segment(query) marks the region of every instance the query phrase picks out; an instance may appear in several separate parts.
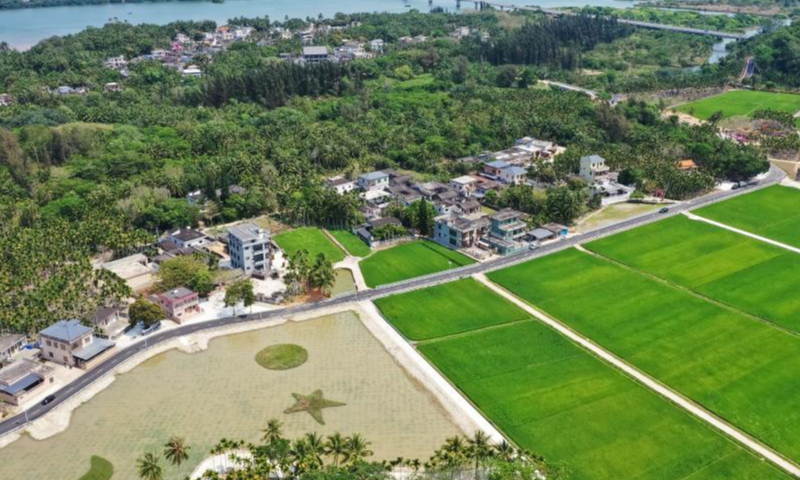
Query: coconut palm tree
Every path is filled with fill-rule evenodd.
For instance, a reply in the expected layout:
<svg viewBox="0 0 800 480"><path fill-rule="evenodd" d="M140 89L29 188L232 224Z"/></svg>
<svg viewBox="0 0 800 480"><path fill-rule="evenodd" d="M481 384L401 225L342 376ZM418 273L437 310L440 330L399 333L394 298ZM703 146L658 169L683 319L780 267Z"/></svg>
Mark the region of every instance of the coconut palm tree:
<svg viewBox="0 0 800 480"><path fill-rule="evenodd" d="M266 428L262 430L263 434L262 439L267 445L271 445L282 438L282 424L279 420L275 419L270 419L267 424Z"/></svg>
<svg viewBox="0 0 800 480"><path fill-rule="evenodd" d="M323 437L315 433L307 433L303 436L308 449L308 453L315 467L322 467L323 463L323 457L326 451L325 444Z"/></svg>
<svg viewBox="0 0 800 480"><path fill-rule="evenodd" d="M137 460L137 468L139 476L142 480L163 480L163 471L160 462L160 457L153 453L149 452Z"/></svg>
<svg viewBox="0 0 800 480"><path fill-rule="evenodd" d="M472 438L468 439L469 446L468 451L469 456L475 461L475 470L476 478L478 470L484 461L492 457L494 453L489 437L481 430L475 432Z"/></svg>
<svg viewBox="0 0 800 480"><path fill-rule="evenodd" d="M332 435L328 437L326 444L326 454L332 458L334 466L338 467L342 458L345 456L346 450L346 440L338 431Z"/></svg>
<svg viewBox="0 0 800 480"><path fill-rule="evenodd" d="M166 459L173 465L179 468L180 472L182 464L189 458L188 451L190 447L186 445L184 439L173 435L164 446L164 454Z"/></svg>
<svg viewBox="0 0 800 480"><path fill-rule="evenodd" d="M500 444L495 445L494 447L497 457L504 461L510 461L516 454L515 449L507 441L503 440Z"/></svg>
<svg viewBox="0 0 800 480"><path fill-rule="evenodd" d="M368 457L373 455L373 452L369 448L371 443L365 440L360 434L356 433L346 439L346 445L345 461L352 466Z"/></svg>

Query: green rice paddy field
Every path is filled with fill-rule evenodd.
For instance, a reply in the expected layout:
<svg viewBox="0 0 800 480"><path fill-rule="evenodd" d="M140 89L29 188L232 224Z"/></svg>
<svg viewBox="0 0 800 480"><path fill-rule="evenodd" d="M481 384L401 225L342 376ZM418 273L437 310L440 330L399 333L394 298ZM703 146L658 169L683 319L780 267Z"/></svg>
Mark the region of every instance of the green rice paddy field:
<svg viewBox="0 0 800 480"><path fill-rule="evenodd" d="M572 343L548 327L532 319L513 322L527 315L478 283L471 280L466 292L480 299L487 306L464 305L452 299L451 291L436 287L431 288L428 296L414 292L393 297L388 307L384 301L382 311L392 323L404 332L418 329L426 334L460 332L464 334L424 342L418 348L507 435L519 446L544 455L548 460L566 462L573 480L718 480L735 478L739 480L767 480L788 478L778 471ZM434 295L444 297L444 303L430 312ZM486 313L494 308L502 325L497 326L497 319Z"/></svg>
<svg viewBox="0 0 800 480"><path fill-rule="evenodd" d="M274 239L280 248L290 257L300 250L304 249L308 251L309 256L312 260L320 253L325 254L328 259L335 263L344 259L345 255L319 228L311 227L304 227L288 231L275 236Z"/></svg>
<svg viewBox="0 0 800 480"><path fill-rule="evenodd" d="M371 253L371 249L358 237L350 231L344 230L330 230L331 235L347 250L350 255L361 257L366 257Z"/></svg>
<svg viewBox="0 0 800 480"><path fill-rule="evenodd" d="M413 341L426 340L461 333L472 330L527 319L527 315L511 303L492 292L474 279L465 279L415 291L402 295L383 298L374 302L387 318L392 318L395 326L405 337Z"/></svg>
<svg viewBox="0 0 800 480"><path fill-rule="evenodd" d="M796 332L800 331L800 254L705 223L682 216L673 217L587 244L588 249L632 267L649 273Z"/></svg>
<svg viewBox="0 0 800 480"><path fill-rule="evenodd" d="M669 386L701 404L721 417L796 461L800 460L800 411L797 407L800 379L795 373L800 369L800 338L768 324L718 306L692 294L596 256L572 249L489 274L489 278ZM631 242L619 241L632 248Z"/></svg>
<svg viewBox="0 0 800 480"><path fill-rule="evenodd" d="M471 258L430 241L414 241L376 252L359 263L363 275L368 286L373 287L442 271L474 263Z"/></svg>
<svg viewBox="0 0 800 480"><path fill-rule="evenodd" d="M693 213L718 222L800 248L800 189L781 186L773 186L745 195L739 196L729 200L711 205L695 211Z"/></svg>
<svg viewBox="0 0 800 480"><path fill-rule="evenodd" d="M728 92L681 105L676 109L682 112L687 113L699 119L706 120L717 111L722 111L724 119L735 116L748 116L757 110L762 109L773 110L790 113L794 113L800 110L800 95L767 92L762 91L738 90Z"/></svg>

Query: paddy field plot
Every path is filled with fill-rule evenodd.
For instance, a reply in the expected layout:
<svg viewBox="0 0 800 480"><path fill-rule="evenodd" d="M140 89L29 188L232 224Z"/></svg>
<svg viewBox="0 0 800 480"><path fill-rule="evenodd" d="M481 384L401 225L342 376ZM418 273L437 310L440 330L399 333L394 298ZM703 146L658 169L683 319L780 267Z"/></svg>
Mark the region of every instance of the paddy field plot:
<svg viewBox="0 0 800 480"><path fill-rule="evenodd" d="M672 282L740 310L800 333L800 254L731 231L680 215L589 243L585 247L606 257Z"/></svg>
<svg viewBox="0 0 800 480"><path fill-rule="evenodd" d="M522 320L529 318L527 314L474 279L469 278L403 294L379 299L374 302L387 319L409 340L417 341L461 333L481 328Z"/></svg>
<svg viewBox="0 0 800 480"><path fill-rule="evenodd" d="M780 111L793 114L800 110L800 95L777 93L761 91L737 90L724 93L679 106L677 110L686 113L703 120L708 120L716 111L721 111L724 118L739 116L749 116L754 112L759 109Z"/></svg>
<svg viewBox="0 0 800 480"><path fill-rule="evenodd" d="M368 286L373 287L384 284L392 283L475 263L474 260L458 252L446 248L433 242L423 240L403 244L379 251L371 255L359 263L363 275Z"/></svg>
<svg viewBox="0 0 800 480"><path fill-rule="evenodd" d="M345 248L350 255L360 257L366 257L371 253L371 249L357 236L351 232L346 230L330 230L331 235Z"/></svg>
<svg viewBox="0 0 800 480"><path fill-rule="evenodd" d="M537 321L531 320L426 343L418 347L484 414L519 446L543 455L551 462L565 462L573 480L648 480L713 479L762 480L786 478L783 474L758 459L669 403Z"/></svg>
<svg viewBox="0 0 800 480"><path fill-rule="evenodd" d="M800 248L800 189L776 185L743 195L699 209L692 212L698 215L745 231Z"/></svg>
<svg viewBox="0 0 800 480"><path fill-rule="evenodd" d="M288 231L275 236L274 240L289 258L298 251L305 249L309 253L309 257L312 261L319 253L323 253L329 260L335 263L344 259L345 255L319 228L313 227L304 227Z"/></svg>
<svg viewBox="0 0 800 480"><path fill-rule="evenodd" d="M596 256L572 249L489 274L489 278L628 362L795 461L800 460L800 411L797 407L797 399L800 394L800 338L768 324L716 305L692 294Z"/></svg>

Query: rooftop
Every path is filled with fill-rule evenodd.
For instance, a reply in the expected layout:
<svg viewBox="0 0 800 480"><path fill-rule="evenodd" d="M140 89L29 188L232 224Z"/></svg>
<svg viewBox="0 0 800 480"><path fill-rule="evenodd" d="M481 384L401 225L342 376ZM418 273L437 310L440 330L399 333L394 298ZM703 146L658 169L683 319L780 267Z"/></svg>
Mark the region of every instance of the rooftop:
<svg viewBox="0 0 800 480"><path fill-rule="evenodd" d="M353 181L343 177L339 177L337 178L333 178L326 180L329 185L334 187L350 183Z"/></svg>
<svg viewBox="0 0 800 480"><path fill-rule="evenodd" d="M594 155L585 156L580 159L581 163L585 161L593 163L605 163L605 159L597 154L592 154Z"/></svg>
<svg viewBox="0 0 800 480"><path fill-rule="evenodd" d="M95 338L90 344L83 348L73 352L73 356L83 361L88 361L92 359L114 346L114 342L100 338Z"/></svg>
<svg viewBox="0 0 800 480"><path fill-rule="evenodd" d="M25 342L26 336L22 334L2 334L0 337L0 353L4 352L8 350L21 342Z"/></svg>
<svg viewBox="0 0 800 480"><path fill-rule="evenodd" d="M228 234L237 238L243 242L256 240L260 239L265 240L269 240L270 236L270 231L263 229L251 222L247 222L237 225L228 228Z"/></svg>
<svg viewBox="0 0 800 480"><path fill-rule="evenodd" d="M62 320L41 331L40 334L50 338L66 342L71 342L87 334L91 334L92 329L81 324L79 320L75 319L71 319L69 320Z"/></svg>
<svg viewBox="0 0 800 480"><path fill-rule="evenodd" d="M203 233L196 230L189 228L184 229L179 229L171 233L170 237L174 238L182 242L190 241L205 237Z"/></svg>
<svg viewBox="0 0 800 480"><path fill-rule="evenodd" d="M506 174L515 175L523 175L527 174L527 170L524 168L516 166L512 166L504 169L503 170Z"/></svg>
<svg viewBox="0 0 800 480"><path fill-rule="evenodd" d="M453 179L450 181L453 183L465 185L477 182L477 180L473 177L468 175L464 175Z"/></svg>
<svg viewBox="0 0 800 480"><path fill-rule="evenodd" d="M320 55L329 55L328 47L324 46L307 46L303 48L303 55L306 56L315 55L313 56Z"/></svg>
<svg viewBox="0 0 800 480"><path fill-rule="evenodd" d="M172 300L176 300L184 298L195 294L196 293L184 287L180 287L161 293L160 295Z"/></svg>
<svg viewBox="0 0 800 480"><path fill-rule="evenodd" d="M486 165L493 168L502 169L506 168L510 166L508 163L501 160L494 160Z"/></svg>
<svg viewBox="0 0 800 480"><path fill-rule="evenodd" d="M363 179L369 181L379 180L380 179L387 178L390 176L386 173L381 171L374 171L376 172L372 172L360 175L359 179Z"/></svg>
<svg viewBox="0 0 800 480"><path fill-rule="evenodd" d="M519 218L522 214L515 210L506 208L499 211L489 217L495 220L502 221L514 219Z"/></svg>

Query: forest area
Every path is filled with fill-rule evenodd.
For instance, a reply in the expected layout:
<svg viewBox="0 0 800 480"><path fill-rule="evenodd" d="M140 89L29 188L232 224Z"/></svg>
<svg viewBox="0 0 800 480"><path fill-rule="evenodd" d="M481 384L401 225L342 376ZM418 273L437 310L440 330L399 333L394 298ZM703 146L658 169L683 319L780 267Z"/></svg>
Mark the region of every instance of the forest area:
<svg viewBox="0 0 800 480"><path fill-rule="evenodd" d="M634 36L634 31L613 21L577 16L551 20L522 15L522 27L506 29L492 12L467 15L409 13L340 15L326 21L341 26L358 20L358 26L318 39L333 47L347 37L385 39L386 53L369 60L303 66L278 60L279 53L300 51L297 38L266 46L243 41L199 64L204 78L188 78L151 60L131 64L129 77L102 65L107 57L121 55L129 58L168 46L178 32L194 37L217 26L210 22L179 22L163 26L115 24L45 41L28 51L0 51L0 92L13 96L13 104L0 108L0 292L0 330L29 331L49 320L84 314L104 300L128 295L122 283L91 267L90 258L104 252L118 256L151 245L158 234L176 227L211 225L267 214L317 224L356 225L364 220L358 195L339 195L324 186L324 179L339 173L351 178L368 171L391 168L413 171L419 178L444 181L471 169L457 158L510 147L519 137L532 136L568 147L552 164L538 164L529 175L552 189L523 186L502 191L494 202L527 212L537 224L555 220L568 223L598 204L574 178L581 155L600 154L642 192L662 191L671 198L687 198L711 189L717 180L747 178L768 168L762 152L719 139L713 128L688 126L662 117L658 105L635 101L611 108L580 94L537 87L537 80L572 76L595 51ZM252 25L261 39L275 26L302 28L304 20L278 22L262 19L231 19L231 25ZM490 35L490 43L475 35L458 42L446 37L454 28L466 25ZM42 87L87 86L87 95L53 95ZM198 189L210 200L202 210L186 202L185 195ZM675 160L693 157L701 169L690 174L676 169ZM431 40L407 46L399 37L426 34ZM105 82L119 82L122 91L103 91Z"/></svg>

